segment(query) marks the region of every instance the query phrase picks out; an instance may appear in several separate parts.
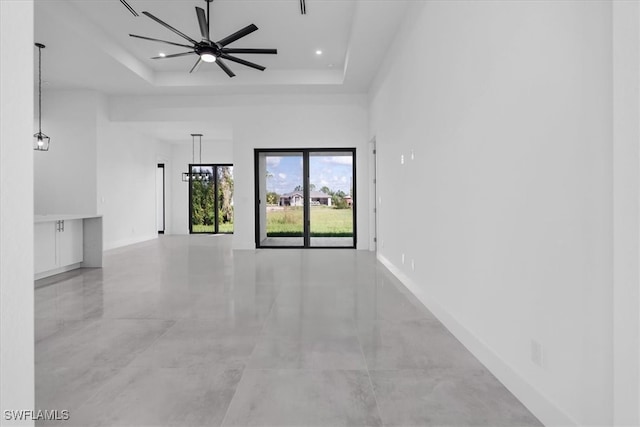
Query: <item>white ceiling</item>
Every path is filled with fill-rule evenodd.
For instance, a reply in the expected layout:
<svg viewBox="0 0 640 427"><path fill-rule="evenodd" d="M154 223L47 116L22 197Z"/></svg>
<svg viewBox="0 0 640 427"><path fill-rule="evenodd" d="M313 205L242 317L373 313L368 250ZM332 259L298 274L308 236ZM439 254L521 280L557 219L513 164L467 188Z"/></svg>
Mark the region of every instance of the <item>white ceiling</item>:
<svg viewBox="0 0 640 427"><path fill-rule="evenodd" d="M325 92L362 93L367 91L404 16L407 0L307 0L307 15L300 14L299 0L214 0L211 9L213 39L218 40L252 23L260 29L228 47L278 48L278 55L237 55L268 68L263 72L226 61L237 76L231 79L215 64L203 64L195 74L188 74L196 59L195 55L182 58L155 60L148 59L162 52L167 54L183 52L189 49L128 37L130 33L182 43L183 39L142 14L146 10L198 41L200 37L194 6L206 7L205 0L129 0L130 5L141 15L135 18L118 0L36 0L36 41L48 46L43 51L43 78L51 88L89 88L112 94L204 94ZM320 56L315 53L318 48L324 52Z"/></svg>

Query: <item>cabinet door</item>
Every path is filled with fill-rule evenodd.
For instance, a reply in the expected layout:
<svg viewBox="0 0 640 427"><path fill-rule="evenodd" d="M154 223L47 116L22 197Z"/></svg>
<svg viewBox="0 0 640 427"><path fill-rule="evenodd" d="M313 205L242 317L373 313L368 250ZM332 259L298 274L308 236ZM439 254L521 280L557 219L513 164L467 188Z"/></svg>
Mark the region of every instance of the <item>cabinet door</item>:
<svg viewBox="0 0 640 427"><path fill-rule="evenodd" d="M58 232L58 265L62 267L82 262L83 260L83 220L79 219L80 220L65 220L64 222L63 231Z"/></svg>
<svg viewBox="0 0 640 427"><path fill-rule="evenodd" d="M34 224L34 265L36 274L56 268L57 265L56 260L56 222L44 222Z"/></svg>

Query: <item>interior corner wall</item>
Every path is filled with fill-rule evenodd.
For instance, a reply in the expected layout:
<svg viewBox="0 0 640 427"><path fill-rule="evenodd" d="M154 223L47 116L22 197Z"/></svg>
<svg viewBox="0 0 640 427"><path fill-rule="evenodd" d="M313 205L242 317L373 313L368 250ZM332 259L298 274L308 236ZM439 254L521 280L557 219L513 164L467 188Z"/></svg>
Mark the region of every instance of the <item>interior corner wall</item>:
<svg viewBox="0 0 640 427"><path fill-rule="evenodd" d="M34 426L33 420L8 419L6 411L34 410L35 406L34 399L34 322L33 251L33 132L33 102L34 2L30 0L17 1L0 1L0 115L0 376L0 426Z"/></svg>
<svg viewBox="0 0 640 427"><path fill-rule="evenodd" d="M96 214L97 210L96 198L97 184L96 168L97 164L97 118L96 113L101 97L96 91L75 90L71 91L51 90L43 91L42 122L42 131L51 138L49 152L34 152L34 193L35 213L40 215L53 214ZM35 127L37 130L37 117L35 117Z"/></svg>
<svg viewBox="0 0 640 427"><path fill-rule="evenodd" d="M636 2L613 2L613 154L614 276L613 292L614 296L614 425L640 425L640 225L640 4Z"/></svg>
<svg viewBox="0 0 640 427"><path fill-rule="evenodd" d="M110 122L107 117L106 107L103 102L98 112L98 163L97 167L98 183L98 213L103 215L103 244L105 250L149 240L157 237L156 218L156 173L158 158L163 156L161 151L162 145L156 139L141 133L127 124Z"/></svg>
<svg viewBox="0 0 640 427"><path fill-rule="evenodd" d="M200 163L199 145L197 139L195 145L195 152L193 151L190 136L186 134L185 139L190 142L170 144L170 159L171 167L165 170L166 185L170 187L170 195L171 199L167 201L167 205L170 209L170 216L167 220L168 228L165 234L189 234L189 184L182 181L182 172L188 172L188 165L194 163ZM217 141L207 141L203 137L202 148L202 163L221 164L233 164L233 154L232 141L223 140ZM234 168L234 180L235 178L235 166Z"/></svg>
<svg viewBox="0 0 640 427"><path fill-rule="evenodd" d="M399 35L370 95L370 137L376 137L378 153L378 256L508 388L547 425L613 425L612 286L612 2L520 2L458 1L413 3L403 31ZM415 261L415 271L401 261L402 256ZM540 348L540 363L533 362L532 349Z"/></svg>
<svg viewBox="0 0 640 427"><path fill-rule="evenodd" d="M151 239L157 237L156 220L156 168L159 159L168 158L168 148L154 138L144 134L126 123L114 122L109 119L108 96L95 91L81 90L51 90L43 93L43 132L51 137L51 146L48 152L35 152L34 158L34 209L36 214L103 214L103 247L109 249Z"/></svg>

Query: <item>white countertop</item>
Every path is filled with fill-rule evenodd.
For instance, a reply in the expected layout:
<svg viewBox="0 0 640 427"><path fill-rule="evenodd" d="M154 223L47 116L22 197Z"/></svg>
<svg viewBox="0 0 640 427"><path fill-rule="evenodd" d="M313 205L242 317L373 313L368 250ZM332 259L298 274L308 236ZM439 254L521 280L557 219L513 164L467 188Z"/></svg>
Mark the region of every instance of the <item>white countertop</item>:
<svg viewBox="0 0 640 427"><path fill-rule="evenodd" d="M71 220L93 218L99 218L103 215L92 215L70 214L52 214L50 215L34 215L34 223L50 222L54 221L65 220Z"/></svg>

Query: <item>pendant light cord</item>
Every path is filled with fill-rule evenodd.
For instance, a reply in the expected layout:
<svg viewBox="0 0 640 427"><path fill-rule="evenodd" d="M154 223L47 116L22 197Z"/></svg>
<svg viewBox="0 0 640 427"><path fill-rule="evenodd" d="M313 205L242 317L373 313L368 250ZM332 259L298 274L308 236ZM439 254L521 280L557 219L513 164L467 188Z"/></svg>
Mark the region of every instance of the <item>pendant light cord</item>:
<svg viewBox="0 0 640 427"><path fill-rule="evenodd" d="M210 34L211 29L210 18L210 1L206 1L207 5L207 17L206 15L207 23L207 29L209 33L209 40L211 37L211 32Z"/></svg>
<svg viewBox="0 0 640 427"><path fill-rule="evenodd" d="M39 51L39 111L38 109L39 117L39 133L41 134L41 128L42 106L42 89L41 68L41 47L38 47Z"/></svg>

